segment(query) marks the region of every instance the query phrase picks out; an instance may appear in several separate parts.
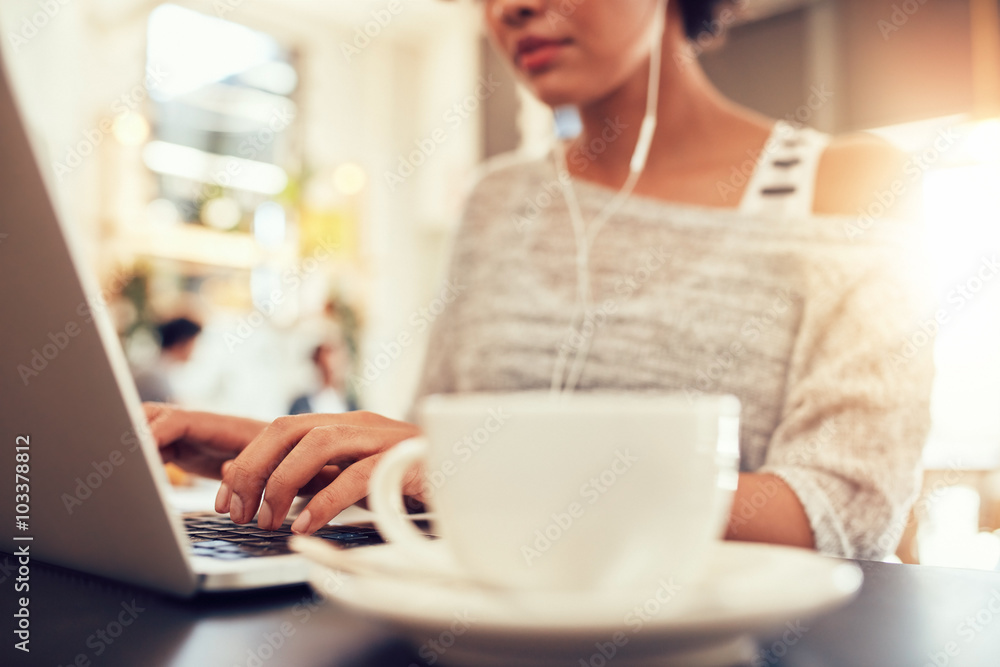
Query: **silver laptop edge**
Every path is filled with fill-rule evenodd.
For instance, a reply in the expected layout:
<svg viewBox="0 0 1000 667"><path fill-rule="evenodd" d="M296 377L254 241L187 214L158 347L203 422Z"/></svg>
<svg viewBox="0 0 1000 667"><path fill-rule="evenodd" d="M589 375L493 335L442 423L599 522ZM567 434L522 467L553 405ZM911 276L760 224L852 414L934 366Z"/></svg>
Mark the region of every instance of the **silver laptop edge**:
<svg viewBox="0 0 1000 667"><path fill-rule="evenodd" d="M27 491L27 503L0 503L0 525L4 525L2 551L29 554L31 558L177 595L190 596L200 590L225 590L273 586L306 581L308 562L295 555L218 562L190 555L183 523L166 499L169 484L97 281L84 266L72 230L61 225L20 117L9 73L0 48L0 257L0 313L3 317L0 351L0 442L10 454L3 457L4 479L23 484L17 491ZM26 455L17 462L15 451Z"/></svg>

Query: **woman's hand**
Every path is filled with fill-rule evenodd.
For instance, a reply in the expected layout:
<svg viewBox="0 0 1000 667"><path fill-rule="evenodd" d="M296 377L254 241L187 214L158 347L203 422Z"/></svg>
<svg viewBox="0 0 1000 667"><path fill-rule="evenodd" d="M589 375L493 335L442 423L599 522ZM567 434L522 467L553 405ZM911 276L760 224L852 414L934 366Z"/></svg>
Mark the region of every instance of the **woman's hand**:
<svg viewBox="0 0 1000 667"><path fill-rule="evenodd" d="M267 427L267 423L251 419L184 410L176 406L162 403L145 403L143 407L153 436L159 447L164 463L172 462L187 471L210 478L221 479L223 464L235 458L259 434Z"/></svg>
<svg viewBox="0 0 1000 667"><path fill-rule="evenodd" d="M390 419L368 412L351 412L342 414L308 414L278 418L261 430L233 461L223 468L223 481L216 499L216 512L228 513L234 522L242 524L251 521L259 509L258 524L261 529L272 530L281 525L296 495L316 492L292 525L293 532L311 534L346 508L367 496L369 476L385 450L420 433L415 425ZM414 468L404 480L403 494L419 498L423 490L422 475Z"/></svg>

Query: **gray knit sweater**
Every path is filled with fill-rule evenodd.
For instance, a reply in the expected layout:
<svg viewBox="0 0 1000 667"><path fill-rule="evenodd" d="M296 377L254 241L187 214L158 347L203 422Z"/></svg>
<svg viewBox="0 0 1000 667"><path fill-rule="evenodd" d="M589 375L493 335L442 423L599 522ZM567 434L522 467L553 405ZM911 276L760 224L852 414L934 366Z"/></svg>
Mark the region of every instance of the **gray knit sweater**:
<svg viewBox="0 0 1000 667"><path fill-rule="evenodd" d="M548 389L559 345L577 346L582 335L592 334L592 346L577 389L733 394L742 401L741 469L774 474L789 484L803 504L821 552L853 558L881 558L895 549L918 490L920 456L929 427L929 395L933 375L932 340L920 328L928 314L917 224L885 220L859 227L856 219L843 217L754 218L736 211L675 204L644 197L631 197L598 236L590 258L595 309L588 324L569 330L576 298L575 242L565 203L551 161L495 161L475 187L456 238L449 278L459 295L435 322L418 394ZM606 188L576 180L575 187L585 219L591 221L614 194ZM734 506L730 528L736 531L766 498Z"/></svg>

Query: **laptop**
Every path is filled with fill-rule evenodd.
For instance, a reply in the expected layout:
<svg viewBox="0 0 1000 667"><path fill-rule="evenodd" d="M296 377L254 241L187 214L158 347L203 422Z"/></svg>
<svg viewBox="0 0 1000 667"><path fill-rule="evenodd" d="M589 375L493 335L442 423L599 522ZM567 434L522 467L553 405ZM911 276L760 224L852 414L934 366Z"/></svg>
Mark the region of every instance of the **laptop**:
<svg viewBox="0 0 1000 667"><path fill-rule="evenodd" d="M4 503L0 503L2 551L185 597L204 591L238 590L305 583L309 562L287 549L288 530L259 532L255 525L237 526L226 517L210 513L183 517L167 503L169 483L98 284L82 262L70 229L63 229L32 150L4 61L0 52L0 438ZM316 534L346 547L382 542L371 526L327 526Z"/></svg>

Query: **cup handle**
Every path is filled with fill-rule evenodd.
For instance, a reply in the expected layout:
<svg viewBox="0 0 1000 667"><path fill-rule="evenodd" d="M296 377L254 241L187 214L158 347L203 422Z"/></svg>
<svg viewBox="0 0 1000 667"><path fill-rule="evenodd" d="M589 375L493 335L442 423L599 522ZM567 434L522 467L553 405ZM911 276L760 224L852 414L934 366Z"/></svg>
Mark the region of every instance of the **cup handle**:
<svg viewBox="0 0 1000 667"><path fill-rule="evenodd" d="M402 485L403 477L411 465L425 456L427 452L427 440L421 436L401 442L387 450L373 471L369 483L369 502L378 529L387 542L397 543L419 557L436 560L429 546L430 540L414 526L403 505L402 498Z"/></svg>

